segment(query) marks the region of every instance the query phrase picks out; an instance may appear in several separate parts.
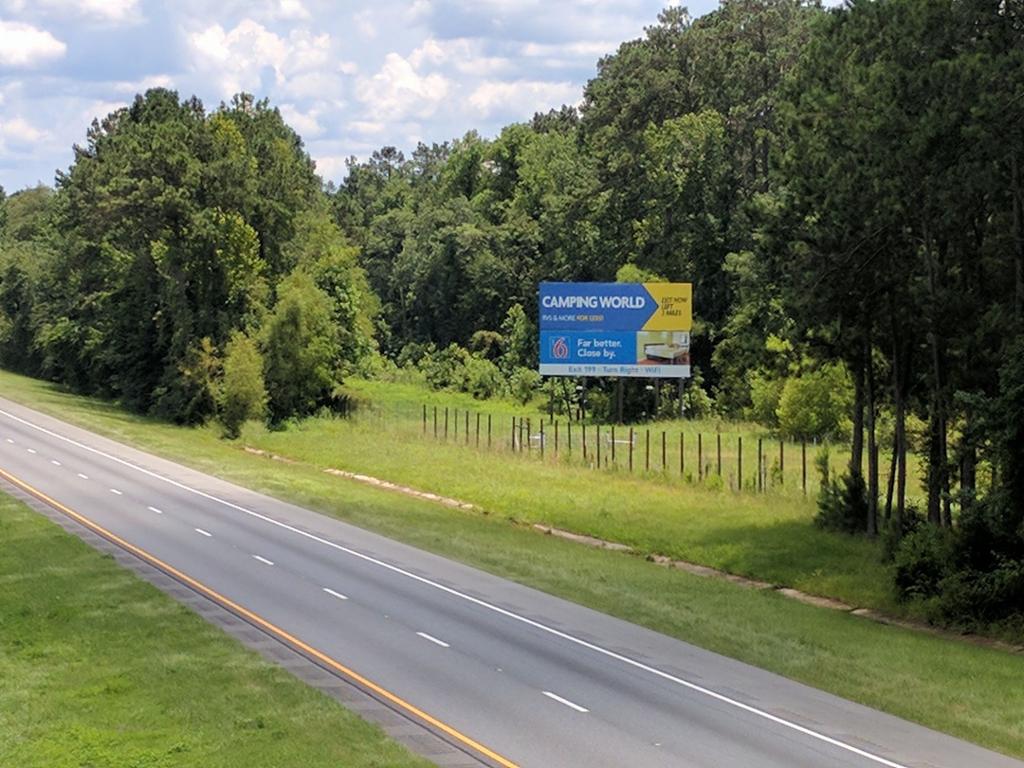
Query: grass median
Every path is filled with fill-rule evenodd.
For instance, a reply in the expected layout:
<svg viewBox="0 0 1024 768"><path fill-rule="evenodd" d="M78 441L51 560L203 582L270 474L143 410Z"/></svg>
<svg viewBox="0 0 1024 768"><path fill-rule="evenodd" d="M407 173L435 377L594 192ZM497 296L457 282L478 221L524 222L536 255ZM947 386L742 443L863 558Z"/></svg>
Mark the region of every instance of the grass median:
<svg viewBox="0 0 1024 768"><path fill-rule="evenodd" d="M775 595L656 567L636 557L585 548L508 525L503 515L484 515L457 511L325 475L314 463L289 465L246 454L235 445L219 440L215 429L183 429L128 414L106 402L72 396L39 382L0 372L0 391L6 396L94 430L244 485L306 506L708 648L894 714L1013 755L1024 757L1024 687L1020 683L1024 662L1021 656L912 632L797 603ZM741 539L754 527L737 523L718 534L738 548L753 546ZM330 436L303 434L294 432L298 444ZM429 473L430 455L418 471ZM392 447L378 440L378 454ZM432 471L440 476L447 471L441 463ZM777 557L784 558L787 550L780 546ZM865 558L865 568L878 566ZM502 482L493 479L498 494Z"/></svg>
<svg viewBox="0 0 1024 768"><path fill-rule="evenodd" d="M279 766L424 767L429 766L340 705L247 650L184 607L15 500L0 495L0 765L24 768L97 768L199 766L206 768L249 768Z"/></svg>

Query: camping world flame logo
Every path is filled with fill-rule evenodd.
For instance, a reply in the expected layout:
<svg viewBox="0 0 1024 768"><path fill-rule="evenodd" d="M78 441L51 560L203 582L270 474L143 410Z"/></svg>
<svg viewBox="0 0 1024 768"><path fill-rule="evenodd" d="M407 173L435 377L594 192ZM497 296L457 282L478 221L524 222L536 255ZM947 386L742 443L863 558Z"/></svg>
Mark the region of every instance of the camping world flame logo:
<svg viewBox="0 0 1024 768"><path fill-rule="evenodd" d="M565 337L556 337L551 344L551 356L555 359L568 359L569 355L569 347Z"/></svg>

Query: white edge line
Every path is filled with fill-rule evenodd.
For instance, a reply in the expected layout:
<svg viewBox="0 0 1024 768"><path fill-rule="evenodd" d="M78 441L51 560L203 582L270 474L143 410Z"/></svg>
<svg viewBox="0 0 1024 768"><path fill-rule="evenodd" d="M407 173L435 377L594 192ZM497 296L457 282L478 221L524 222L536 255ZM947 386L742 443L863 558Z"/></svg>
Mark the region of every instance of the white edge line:
<svg viewBox="0 0 1024 768"><path fill-rule="evenodd" d="M198 533L206 537L212 537L212 534L200 528L195 528L194 530Z"/></svg>
<svg viewBox="0 0 1024 768"><path fill-rule="evenodd" d="M270 566L274 565L275 563L259 555L253 554L252 557L258 561Z"/></svg>
<svg viewBox="0 0 1024 768"><path fill-rule="evenodd" d="M159 509L152 506L148 506L147 508L148 510L157 514L163 514L162 510Z"/></svg>
<svg viewBox="0 0 1024 768"><path fill-rule="evenodd" d="M449 644L430 635L424 632L419 632L419 631L415 633L420 637L427 640L432 643L444 648L450 648Z"/></svg>
<svg viewBox="0 0 1024 768"><path fill-rule="evenodd" d="M553 693L548 691L542 691L543 695L576 711L582 713L588 713L589 710L575 703Z"/></svg>
<svg viewBox="0 0 1024 768"><path fill-rule="evenodd" d="M341 600L348 600L349 598L345 595L326 587L322 590L326 593L332 596Z"/></svg>
<svg viewBox="0 0 1024 768"><path fill-rule="evenodd" d="M702 686L530 619L365 554L291 526L267 516L199 490L110 454L54 432L1 409L0 414L45 434L185 491L222 505L398 574L534 628L691 690L761 718L889 768L909 768L909 766L886 759L834 738Z"/></svg>

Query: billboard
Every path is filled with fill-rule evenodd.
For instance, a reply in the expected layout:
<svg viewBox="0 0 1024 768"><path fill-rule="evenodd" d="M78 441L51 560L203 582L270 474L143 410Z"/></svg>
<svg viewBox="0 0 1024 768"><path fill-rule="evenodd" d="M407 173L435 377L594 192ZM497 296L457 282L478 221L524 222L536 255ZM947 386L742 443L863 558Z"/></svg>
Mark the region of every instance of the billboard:
<svg viewBox="0 0 1024 768"><path fill-rule="evenodd" d="M545 282L540 285L539 316L540 342L540 371L541 375L570 376L609 376L683 378L690 376L690 333L692 326L692 283L567 283Z"/></svg>

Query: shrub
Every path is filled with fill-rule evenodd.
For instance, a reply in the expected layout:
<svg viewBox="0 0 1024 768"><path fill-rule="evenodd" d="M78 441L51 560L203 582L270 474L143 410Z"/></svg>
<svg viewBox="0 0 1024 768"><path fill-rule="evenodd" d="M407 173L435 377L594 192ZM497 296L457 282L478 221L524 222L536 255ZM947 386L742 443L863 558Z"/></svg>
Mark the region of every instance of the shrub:
<svg viewBox="0 0 1024 768"><path fill-rule="evenodd" d="M446 348L439 350L432 345L428 347L418 364L426 379L429 386L436 390L449 388L460 389L465 377L465 364L469 357L469 353L457 344L453 343Z"/></svg>
<svg viewBox="0 0 1024 768"><path fill-rule="evenodd" d="M778 410L783 390L787 380L783 378L772 378L761 373L756 373L750 377L750 393L752 404L748 411L748 416L753 420L768 427L777 428L779 424Z"/></svg>
<svg viewBox="0 0 1024 768"><path fill-rule="evenodd" d="M703 378L699 371L695 371L693 376L684 388L684 412L689 419L700 419L709 417L713 410L713 402L703 385Z"/></svg>
<svg viewBox="0 0 1024 768"><path fill-rule="evenodd" d="M248 420L262 418L266 413L267 396L263 373L263 360L254 341L242 333L236 331L228 343L223 367L224 376L219 395L220 420L224 436L229 439L237 439L242 425Z"/></svg>
<svg viewBox="0 0 1024 768"><path fill-rule="evenodd" d="M814 371L787 379L780 395L777 413L780 429L783 434L792 437L824 439L837 436L848 430L848 415L852 407L853 397L851 384L844 368L837 364L827 364Z"/></svg>
<svg viewBox="0 0 1024 768"><path fill-rule="evenodd" d="M922 525L902 538L896 550L894 561L895 567L895 584L898 595L902 600L931 598L939 594L944 580L950 574L953 554L953 534L948 530L932 525Z"/></svg>
<svg viewBox="0 0 1024 768"><path fill-rule="evenodd" d="M464 373L461 389L469 393L476 399L486 399L500 395L504 388L504 380L500 370L491 360L471 356L466 359L463 369Z"/></svg>
<svg viewBox="0 0 1024 768"><path fill-rule="evenodd" d="M818 455L816 462L821 478L821 484L817 500L818 511L815 517L815 524L823 529L848 533L856 533L865 530L868 508L865 484L862 475L846 475L839 477L833 477L829 463L829 452L824 448Z"/></svg>
<svg viewBox="0 0 1024 768"><path fill-rule="evenodd" d="M533 397L541 383L541 377L539 373L532 369L519 367L515 369L510 377L509 386L511 396L518 402L522 404L528 403Z"/></svg>

